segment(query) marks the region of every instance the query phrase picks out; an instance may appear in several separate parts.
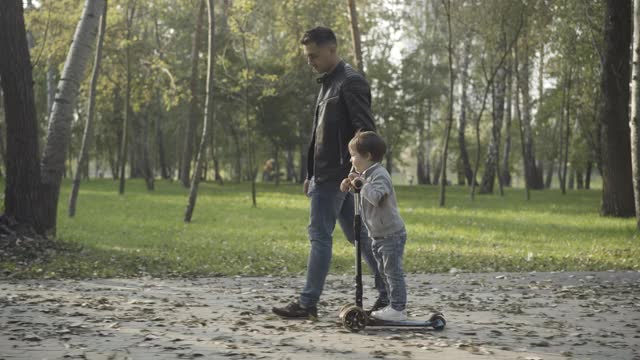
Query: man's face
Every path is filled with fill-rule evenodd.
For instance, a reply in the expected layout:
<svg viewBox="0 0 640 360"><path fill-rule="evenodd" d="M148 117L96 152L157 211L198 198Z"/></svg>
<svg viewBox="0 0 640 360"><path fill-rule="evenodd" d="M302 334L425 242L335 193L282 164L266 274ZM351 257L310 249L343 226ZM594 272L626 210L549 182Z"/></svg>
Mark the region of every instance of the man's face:
<svg viewBox="0 0 640 360"><path fill-rule="evenodd" d="M331 69L335 62L336 46L332 44L321 45L319 46L313 42L303 45L305 55L307 59L307 63L318 73L323 73L327 72Z"/></svg>

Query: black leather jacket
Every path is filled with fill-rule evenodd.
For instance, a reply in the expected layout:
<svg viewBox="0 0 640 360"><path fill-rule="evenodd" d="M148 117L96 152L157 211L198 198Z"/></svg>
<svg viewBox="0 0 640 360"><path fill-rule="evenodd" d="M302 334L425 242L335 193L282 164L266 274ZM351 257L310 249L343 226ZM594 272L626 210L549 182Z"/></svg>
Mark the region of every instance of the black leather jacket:
<svg viewBox="0 0 640 360"><path fill-rule="evenodd" d="M358 130L366 131L370 130L375 131L375 127L371 110L371 94L369 85L364 76L342 60L333 71L317 79L322 85L315 108L313 132L308 154L308 180L313 176L316 183L334 181L338 182L347 177L351 167L348 144Z"/></svg>

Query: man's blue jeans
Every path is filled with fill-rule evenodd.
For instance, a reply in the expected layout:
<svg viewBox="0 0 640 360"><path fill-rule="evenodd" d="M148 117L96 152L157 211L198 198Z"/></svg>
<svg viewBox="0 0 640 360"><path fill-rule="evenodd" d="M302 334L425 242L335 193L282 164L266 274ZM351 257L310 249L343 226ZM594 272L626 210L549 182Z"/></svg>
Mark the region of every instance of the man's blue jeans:
<svg viewBox="0 0 640 360"><path fill-rule="evenodd" d="M321 295L330 266L332 254L332 236L337 220L349 242L354 243L355 238L354 227L354 196L351 192L344 193L339 190L339 183L329 182L318 184L311 178L308 195L311 199L310 218L308 229L309 238L311 243L311 250L308 260L306 284L300 298L300 305L307 307L316 305ZM376 261L374 257L366 228L362 225L361 240L361 249L363 258L374 274L375 286L381 297L387 298L384 282L379 273Z"/></svg>

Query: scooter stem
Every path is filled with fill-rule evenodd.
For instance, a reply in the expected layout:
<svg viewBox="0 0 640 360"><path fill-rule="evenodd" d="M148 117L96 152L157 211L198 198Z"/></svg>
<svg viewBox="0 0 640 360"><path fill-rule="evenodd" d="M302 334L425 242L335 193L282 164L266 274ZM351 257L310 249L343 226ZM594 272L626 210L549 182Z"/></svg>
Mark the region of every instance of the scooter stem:
<svg viewBox="0 0 640 360"><path fill-rule="evenodd" d="M363 302L362 266L361 268L361 232L362 228L361 209L361 202L360 187L355 185L354 194L354 205L355 210L354 227L355 238L356 256L355 264L356 268L356 286L355 305L361 308L363 307L362 300Z"/></svg>

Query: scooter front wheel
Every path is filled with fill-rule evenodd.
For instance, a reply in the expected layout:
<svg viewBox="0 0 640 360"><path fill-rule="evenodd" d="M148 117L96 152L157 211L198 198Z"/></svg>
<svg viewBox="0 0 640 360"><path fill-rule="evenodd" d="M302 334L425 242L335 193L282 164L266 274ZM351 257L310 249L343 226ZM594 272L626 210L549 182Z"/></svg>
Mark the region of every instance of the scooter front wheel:
<svg viewBox="0 0 640 360"><path fill-rule="evenodd" d="M433 314L429 320L433 329L439 331L444 329L446 325L446 322L443 315L439 313L435 313L437 314Z"/></svg>
<svg viewBox="0 0 640 360"><path fill-rule="evenodd" d="M343 327L348 330L352 332L358 332L362 330L366 327L367 320L367 316L365 311L359 307L354 305L343 308L340 314L340 318L342 322Z"/></svg>

